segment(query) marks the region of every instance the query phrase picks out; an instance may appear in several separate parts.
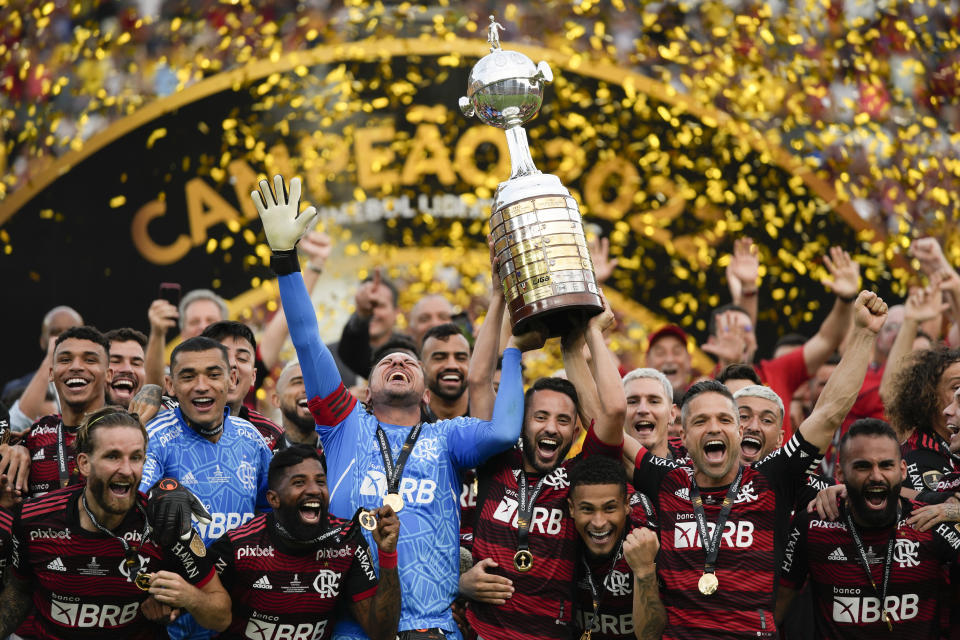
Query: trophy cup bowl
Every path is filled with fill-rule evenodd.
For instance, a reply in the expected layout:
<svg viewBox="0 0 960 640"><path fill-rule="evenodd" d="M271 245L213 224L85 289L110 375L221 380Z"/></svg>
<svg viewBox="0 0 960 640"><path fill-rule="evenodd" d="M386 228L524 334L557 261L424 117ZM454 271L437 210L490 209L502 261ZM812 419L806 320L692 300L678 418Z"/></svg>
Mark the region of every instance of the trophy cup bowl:
<svg viewBox="0 0 960 640"><path fill-rule="evenodd" d="M534 63L520 52L501 50L497 25L492 16L488 37L492 50L472 68L468 81L467 96L460 98L459 105L466 117L476 116L486 124L505 130L511 161L511 177L498 186L491 209L490 227L496 255L500 258L499 273L511 319L513 334L518 335L541 324L552 337L566 334L603 309L584 233L578 204L556 176L541 173L532 161L525 131L521 125L536 116L542 104L545 84L554 78L547 62Z"/></svg>

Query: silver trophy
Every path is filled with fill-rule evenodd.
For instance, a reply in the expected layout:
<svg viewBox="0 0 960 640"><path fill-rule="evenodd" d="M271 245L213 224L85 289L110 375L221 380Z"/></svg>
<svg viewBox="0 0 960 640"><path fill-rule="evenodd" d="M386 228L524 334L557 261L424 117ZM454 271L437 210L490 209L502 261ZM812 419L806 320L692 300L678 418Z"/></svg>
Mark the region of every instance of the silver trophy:
<svg viewBox="0 0 960 640"><path fill-rule="evenodd" d="M499 184L491 210L490 226L500 264L499 270L514 334L526 332L534 322L544 325L552 336L562 335L588 317L602 311L602 306L577 203L555 175L541 173L533 163L523 125L537 115L542 103L544 84L552 81L553 75L547 63L542 61L537 66L521 52L501 50L499 36L500 26L492 16L487 36L492 50L471 69L466 96L459 99L459 106L467 117L476 116L486 124L505 130L511 161L511 174L508 180Z"/></svg>

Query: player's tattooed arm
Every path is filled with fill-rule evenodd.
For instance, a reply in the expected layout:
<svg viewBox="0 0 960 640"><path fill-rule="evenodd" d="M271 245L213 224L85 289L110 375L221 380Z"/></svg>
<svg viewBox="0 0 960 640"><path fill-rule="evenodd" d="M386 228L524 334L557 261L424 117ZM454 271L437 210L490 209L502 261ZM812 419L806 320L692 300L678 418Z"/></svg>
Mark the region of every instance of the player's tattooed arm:
<svg viewBox="0 0 960 640"><path fill-rule="evenodd" d="M384 505L377 510L378 526L372 533L380 554L380 575L376 593L373 597L351 603L351 612L360 623L371 640L393 640L396 636L400 617L401 597L396 555L396 548L399 532L399 518L390 506Z"/></svg>
<svg viewBox="0 0 960 640"><path fill-rule="evenodd" d="M660 640L667 621L666 611L660 597L656 574L655 558L659 549L659 543L656 533L648 528L634 528L626 538L623 545L624 555L634 574L635 579L633 605L634 634L637 640Z"/></svg>
<svg viewBox="0 0 960 640"><path fill-rule="evenodd" d="M19 579L8 570L6 576L6 580L3 590L0 594L0 638L4 638L13 633L26 618L33 606L31 594L27 583Z"/></svg>

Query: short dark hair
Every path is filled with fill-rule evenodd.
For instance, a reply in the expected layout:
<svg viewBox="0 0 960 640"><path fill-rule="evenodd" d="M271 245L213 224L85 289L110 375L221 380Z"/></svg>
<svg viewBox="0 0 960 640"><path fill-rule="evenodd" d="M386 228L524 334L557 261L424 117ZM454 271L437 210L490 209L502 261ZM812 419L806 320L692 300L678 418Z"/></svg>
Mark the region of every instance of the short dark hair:
<svg viewBox="0 0 960 640"><path fill-rule="evenodd" d="M145 449L148 441L148 434L136 413L132 413L119 406L108 405L85 415L77 432L75 447L76 453L92 454L94 448L93 435L97 429L111 427L126 426L139 429L143 437Z"/></svg>
<svg viewBox="0 0 960 640"><path fill-rule="evenodd" d="M756 385L762 385L762 381L753 366L745 363L734 363L726 366L715 379L722 384L731 379L747 379Z"/></svg>
<svg viewBox="0 0 960 640"><path fill-rule="evenodd" d="M170 362L170 370L172 374L174 372L176 360L180 353L190 353L216 350L220 352L229 370L229 355L227 349L219 342L210 338L202 336L197 336L188 339L176 346L171 353Z"/></svg>
<svg viewBox="0 0 960 640"><path fill-rule="evenodd" d="M390 280L381 275L380 279L380 283L385 286L391 293L393 306L396 307L397 305L399 295L397 286ZM361 281L361 284L374 281L374 275L369 275Z"/></svg>
<svg viewBox="0 0 960 640"><path fill-rule="evenodd" d="M227 338L233 338L246 340L256 353L257 345L253 332L248 326L240 322L227 320L216 322L206 327L200 335L222 343Z"/></svg>
<svg viewBox="0 0 960 640"><path fill-rule="evenodd" d="M109 342L102 332L91 326L81 326L79 327L71 327L60 334L55 341L54 351L67 339L75 339L91 341L103 347L105 352L109 357Z"/></svg>
<svg viewBox="0 0 960 640"><path fill-rule="evenodd" d="M574 404L575 411L579 411L579 401L577 392L575 386L567 379L556 377L544 377L536 380L525 393L525 412L529 408L533 396L537 391L546 390L550 390L568 395Z"/></svg>
<svg viewBox="0 0 960 640"><path fill-rule="evenodd" d="M306 460L310 459L319 461L326 471L325 461L315 447L302 444L298 444L276 451L271 461L268 470L268 488L275 491L279 486L287 468L297 465Z"/></svg>
<svg viewBox="0 0 960 640"><path fill-rule="evenodd" d="M141 332L135 329L127 327L110 329L104 335L108 343L117 342L124 342L133 341L138 343L142 348L146 348L148 341L147 336Z"/></svg>
<svg viewBox="0 0 960 640"><path fill-rule="evenodd" d="M841 438L838 445L838 454L841 464L845 457L845 450L850 439L859 436L873 436L888 437L897 445L898 457L900 452L899 441L896 433L889 423L883 420L875 418L863 418L855 421L851 424L847 431Z"/></svg>
<svg viewBox="0 0 960 640"><path fill-rule="evenodd" d="M750 316L749 312L741 306L734 304L726 304L712 310L708 324L708 335L716 335L716 320L717 316L725 312L732 311L740 312Z"/></svg>
<svg viewBox="0 0 960 640"><path fill-rule="evenodd" d="M469 339L464 333L460 327L454 323L450 322L433 326L424 333L420 345L420 353L422 357L423 347L429 338L435 338L439 340L446 341L450 337L456 335L460 335L467 339L469 347Z"/></svg>
<svg viewBox="0 0 960 640"><path fill-rule="evenodd" d="M581 458L574 463L569 472L569 494L571 498L576 487L583 485L618 485L621 497L626 498L627 492L627 478L623 466L620 462L605 456L593 456L589 458Z"/></svg>
<svg viewBox="0 0 960 640"><path fill-rule="evenodd" d="M775 351L781 347L790 346L802 346L807 342L808 338L801 334L793 332L792 333L788 333L782 336L775 342L774 351Z"/></svg>
<svg viewBox="0 0 960 640"><path fill-rule="evenodd" d="M694 384L688 388L682 399L681 406L681 423L685 425L688 412L688 407L691 401L696 397L704 393L718 393L729 399L732 405L734 415L738 415L736 401L728 388L716 380L704 380Z"/></svg>
<svg viewBox="0 0 960 640"><path fill-rule="evenodd" d="M396 352L403 352L411 355L419 360L419 353L412 339L401 334L393 334L387 342L373 352L371 359L371 368L375 367L377 363L385 357Z"/></svg>

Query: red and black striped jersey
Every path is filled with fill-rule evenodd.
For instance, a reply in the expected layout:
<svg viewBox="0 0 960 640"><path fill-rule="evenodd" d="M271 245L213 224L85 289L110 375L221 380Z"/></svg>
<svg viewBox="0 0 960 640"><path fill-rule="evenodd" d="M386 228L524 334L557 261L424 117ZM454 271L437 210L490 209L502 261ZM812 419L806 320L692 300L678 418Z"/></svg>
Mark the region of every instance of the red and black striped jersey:
<svg viewBox="0 0 960 640"><path fill-rule="evenodd" d="M14 518L12 513L0 506L0 576L6 566L11 553L12 539L12 529ZM0 583L2 583L2 578L0 578Z"/></svg>
<svg viewBox="0 0 960 640"><path fill-rule="evenodd" d="M313 640L325 640L332 635L335 616L341 615L348 601L356 602L374 596L378 583L369 550L356 522L328 516L330 527L344 526L344 530L307 550L291 548L276 531L275 516L271 513L259 515L244 525L228 532L210 546L210 554L232 601L233 613L231 625L219 638L309 638Z"/></svg>
<svg viewBox="0 0 960 640"><path fill-rule="evenodd" d="M798 432L784 445L753 465L744 467L741 485L722 533L716 571L719 587L716 593L705 597L698 589L698 581L704 572L705 556L690 497L693 468L655 457L642 447L636 459L634 486L653 499L660 527L661 549L658 559L658 576L662 585L661 594L668 617L663 639L703 640L777 638L773 614L777 572L794 504L810 473L820 464L820 454L817 448L806 442ZM711 534L729 487L700 488Z"/></svg>
<svg viewBox="0 0 960 640"><path fill-rule="evenodd" d="M59 468L58 433L62 423L60 415L48 415L34 423L22 443L30 452L31 462L28 484L30 497L34 498L61 487ZM67 457L68 485L82 484L86 481L77 471L75 457L75 443L77 427L64 426L63 438L64 451Z"/></svg>
<svg viewBox="0 0 960 640"><path fill-rule="evenodd" d="M256 411L251 409L245 405L242 405L237 415L241 418L250 422L263 437L271 451L274 451L284 434L283 428Z"/></svg>
<svg viewBox="0 0 960 640"><path fill-rule="evenodd" d="M941 436L935 433L915 430L901 446L902 455L908 466L908 477L904 485L918 491L935 490L938 483L945 474L960 471L960 458L950 452L948 445Z"/></svg>
<svg viewBox="0 0 960 640"><path fill-rule="evenodd" d="M634 577L632 571L623 554L615 552L615 557L596 560L586 557L582 543L578 551L579 561L574 604L576 629L580 632L591 629L591 640L631 640L635 639L633 617L633 593ZM638 527L656 528L652 504L648 498L629 487L631 511L624 534ZM594 587L599 597L599 605L594 616L593 592L584 567L584 561L589 565Z"/></svg>
<svg viewBox="0 0 960 640"><path fill-rule="evenodd" d="M836 521L824 521L816 514L798 513L791 528L782 566L782 585L798 590L809 576L814 594L815 621L819 636L827 640L871 640L882 637L898 640L934 639L940 637L943 607L949 604L950 595L946 587L943 563L956 563L960 549L960 524L942 523L925 532L920 532L906 523L914 504L902 499L902 515L897 527L885 607L891 618L893 632L882 619L881 600L867 580L859 553L845 521L845 505L841 504L841 517ZM884 528L857 528L865 546L872 577L878 588L882 589L884 565L892 525Z"/></svg>
<svg viewBox="0 0 960 640"><path fill-rule="evenodd" d="M141 604L149 594L138 588L125 561L125 553L121 542L100 532L90 532L80 526L78 498L85 487L77 485L51 492L24 504L19 518L13 526L14 546L11 563L16 577L29 583L33 594L34 630L37 638L113 638L124 639L155 638L159 629L139 612ZM149 573L164 570L177 572L197 588L205 585L215 574L208 559L191 551L190 545L177 543L169 550L162 549L152 539L142 540L144 518L142 510L133 508L114 532L134 548L145 571ZM141 494L138 499L143 507L146 500Z"/></svg>
<svg viewBox="0 0 960 640"><path fill-rule="evenodd" d="M492 558L499 566L490 568L489 572L505 576L513 582L514 595L501 606L470 602L467 616L473 628L483 640L567 638L571 635L573 589L577 546L577 533L568 514L567 498L569 491L567 469L582 457L601 454L620 460L622 447L604 445L590 428L584 441L581 454L563 463L546 476L532 512L528 540L533 559L532 568L526 573L514 569L513 559L518 547L517 521L518 513L518 476L522 463L522 453L514 448L492 458L479 469L479 497L474 532L473 557L475 562L485 558ZM534 488L541 477L528 476L529 490Z"/></svg>
<svg viewBox="0 0 960 640"><path fill-rule="evenodd" d="M460 507L461 518L460 529L461 545L469 549L472 548L474 527L476 516L477 484L477 473L475 469L465 469L461 474Z"/></svg>

